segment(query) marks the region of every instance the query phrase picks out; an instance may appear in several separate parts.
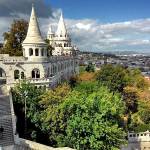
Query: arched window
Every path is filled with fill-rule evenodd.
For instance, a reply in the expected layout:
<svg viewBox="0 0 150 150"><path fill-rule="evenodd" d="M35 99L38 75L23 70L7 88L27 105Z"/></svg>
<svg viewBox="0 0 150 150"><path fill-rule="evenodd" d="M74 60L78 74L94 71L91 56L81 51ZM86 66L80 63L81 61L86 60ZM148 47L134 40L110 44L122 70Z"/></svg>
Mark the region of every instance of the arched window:
<svg viewBox="0 0 150 150"><path fill-rule="evenodd" d="M0 77L3 77L3 75L2 72L3 74L1 67L0 70Z"/></svg>
<svg viewBox="0 0 150 150"><path fill-rule="evenodd" d="M58 64L58 71L61 71L61 66L62 65Z"/></svg>
<svg viewBox="0 0 150 150"><path fill-rule="evenodd" d="M57 72L57 66L54 66L54 74L58 73Z"/></svg>
<svg viewBox="0 0 150 150"><path fill-rule="evenodd" d="M37 47L35 50L35 56L39 56L39 49Z"/></svg>
<svg viewBox="0 0 150 150"><path fill-rule="evenodd" d="M0 77L5 77L6 76L5 72L1 67L0 69Z"/></svg>
<svg viewBox="0 0 150 150"><path fill-rule="evenodd" d="M33 56L33 49L31 48L29 48L29 56Z"/></svg>
<svg viewBox="0 0 150 150"><path fill-rule="evenodd" d="M49 77L50 73L50 69L48 67L47 72L47 77Z"/></svg>
<svg viewBox="0 0 150 150"><path fill-rule="evenodd" d="M20 70L14 70L14 79L19 79L20 78L19 71Z"/></svg>
<svg viewBox="0 0 150 150"><path fill-rule="evenodd" d="M38 69L33 69L32 72L32 78L35 79L40 78L40 70Z"/></svg>
<svg viewBox="0 0 150 150"><path fill-rule="evenodd" d="M54 69L54 64L52 67L52 74L55 74Z"/></svg>
<svg viewBox="0 0 150 150"><path fill-rule="evenodd" d="M61 63L61 70L63 70L63 63Z"/></svg>
<svg viewBox="0 0 150 150"><path fill-rule="evenodd" d="M24 79L25 78L24 73L25 72L21 72L21 79Z"/></svg>
<svg viewBox="0 0 150 150"><path fill-rule="evenodd" d="M41 56L44 56L44 49L41 49Z"/></svg>
<svg viewBox="0 0 150 150"><path fill-rule="evenodd" d="M50 77L54 76L53 75L53 65L51 65L50 72Z"/></svg>

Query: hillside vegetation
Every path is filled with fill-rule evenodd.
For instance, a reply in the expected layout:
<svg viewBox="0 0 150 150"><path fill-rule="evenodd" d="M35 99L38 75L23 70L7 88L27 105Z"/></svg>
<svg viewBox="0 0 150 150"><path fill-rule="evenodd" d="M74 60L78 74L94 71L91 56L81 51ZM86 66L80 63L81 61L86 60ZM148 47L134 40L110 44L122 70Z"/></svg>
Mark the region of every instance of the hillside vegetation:
<svg viewBox="0 0 150 150"><path fill-rule="evenodd" d="M120 66L104 65L101 70L95 73L94 70L90 71L83 71L78 77L72 77L68 83L64 83L56 88L45 91L44 89L39 89L32 85L26 81L20 83L12 90L13 94L13 100L16 114L18 117L17 128L20 136L45 144L50 145L55 147L66 146L80 150L101 150L105 149L110 150L115 149L119 149L122 144L126 143L126 135L127 131L144 131L149 129L150 121L149 113L150 99L149 83L143 77L138 69L131 69ZM24 124L24 104L25 98L27 103L27 131L23 132ZM27 95L24 95L25 91Z"/></svg>

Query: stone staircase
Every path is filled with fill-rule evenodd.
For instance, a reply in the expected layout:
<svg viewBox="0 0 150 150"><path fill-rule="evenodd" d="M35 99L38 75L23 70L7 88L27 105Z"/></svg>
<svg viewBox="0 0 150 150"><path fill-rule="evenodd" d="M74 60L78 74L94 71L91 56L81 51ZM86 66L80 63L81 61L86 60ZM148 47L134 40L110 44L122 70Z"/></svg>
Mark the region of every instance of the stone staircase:
<svg viewBox="0 0 150 150"><path fill-rule="evenodd" d="M0 146L2 147L10 145L13 145L14 143L13 131L12 122L11 109L9 97L9 93L8 93L6 85L2 86L0 86L0 127L2 126L4 130L3 133L2 137L0 137Z"/></svg>

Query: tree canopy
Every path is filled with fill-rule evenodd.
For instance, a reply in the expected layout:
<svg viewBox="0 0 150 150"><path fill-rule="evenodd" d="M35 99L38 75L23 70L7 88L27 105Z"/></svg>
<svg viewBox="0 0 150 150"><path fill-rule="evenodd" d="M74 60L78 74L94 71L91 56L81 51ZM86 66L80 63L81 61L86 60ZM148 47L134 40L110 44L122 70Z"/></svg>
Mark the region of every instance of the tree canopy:
<svg viewBox="0 0 150 150"><path fill-rule="evenodd" d="M17 19L19 20L14 20L13 23L12 23L9 31L4 33L3 35L4 37L4 42L5 40L4 46L1 51L1 53L8 54L11 56L22 56L23 52L22 54L22 42L23 42L25 38L27 33L28 23L27 21L22 19Z"/></svg>
<svg viewBox="0 0 150 150"><path fill-rule="evenodd" d="M141 73L139 69L134 69L126 68L122 66L104 65L101 69L99 73L97 75L97 79L100 85L101 84L107 86L111 91L115 93L118 92L121 94L126 106L125 116L127 117L127 130L130 131L136 131L140 132L141 131L145 131L150 129L150 119L148 113L149 115L150 97L150 91L148 90L150 86L149 84L144 78Z"/></svg>
<svg viewBox="0 0 150 150"><path fill-rule="evenodd" d="M150 97L149 86L138 69L131 69L120 66L105 65L96 75L95 79L95 74L86 72L86 73L90 74L90 78L82 81L80 76L70 80L69 84L65 83L53 89L50 89L46 91L42 90L27 82L20 83L16 85L13 91L13 99L15 107L15 110L20 110L24 114L24 91L27 91L27 106L28 128L28 137L38 142L56 147L67 146L80 150L98 150L105 149L109 150L114 149L119 149L121 145L125 142L125 132L132 130L139 131L144 131L150 128L150 122L149 111L150 103L149 101ZM83 77L84 72L80 75ZM44 140L40 137L45 137Z"/></svg>
<svg viewBox="0 0 150 150"><path fill-rule="evenodd" d="M86 68L85 67L85 71L90 72L94 72L95 70L95 69L94 65L90 62Z"/></svg>
<svg viewBox="0 0 150 150"><path fill-rule="evenodd" d="M40 133L45 135L45 141L48 145L55 146L69 146L73 148L80 149L97 149L110 149L114 148L119 149L120 145L125 142L125 133L122 126L121 122L125 107L124 103L121 99L120 95L111 93L106 87L99 87L96 82L85 82L79 83L72 89L66 84L59 86L55 89L52 89L44 92L43 90L37 89L29 83L24 83L18 84L14 90L14 101L15 107L19 105L15 104L22 104L18 106L25 108L24 107L24 91L28 91L27 94L27 108L28 126L28 130L29 137L41 142L42 140L38 134Z"/></svg>

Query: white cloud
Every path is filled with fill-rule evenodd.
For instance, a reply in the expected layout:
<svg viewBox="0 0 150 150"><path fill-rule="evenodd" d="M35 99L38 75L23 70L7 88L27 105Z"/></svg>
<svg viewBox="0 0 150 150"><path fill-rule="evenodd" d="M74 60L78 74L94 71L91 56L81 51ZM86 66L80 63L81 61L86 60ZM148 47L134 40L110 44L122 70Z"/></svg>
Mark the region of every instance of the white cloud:
<svg viewBox="0 0 150 150"><path fill-rule="evenodd" d="M76 26L77 28L87 30L91 29L91 24L89 24L77 23Z"/></svg>
<svg viewBox="0 0 150 150"><path fill-rule="evenodd" d="M147 19L142 19L124 22L102 24L95 20L84 19L82 20L69 20L67 19L66 21L69 27L70 32L74 42L83 50L104 51L109 50L113 51L118 50L144 51L148 51L150 48L150 20L149 18Z"/></svg>
<svg viewBox="0 0 150 150"><path fill-rule="evenodd" d="M122 50L136 51L134 50L141 51L148 51L150 48L150 18L123 22L109 23L100 23L99 21L85 18L87 19L65 19L66 25L67 23L67 28L71 36L72 40L73 43L78 46L80 50L104 51L113 51L117 50L124 51ZM40 29L45 37L48 30L49 24L52 24L54 32L56 30L61 10L62 9L56 9L54 10L52 15L55 17L43 18L39 18L40 25ZM4 31L8 31L8 27L9 27L12 20L12 18L8 17L0 17L0 32L1 36ZM29 16L25 14L20 13L19 12L18 17L26 19L29 19ZM1 40L3 38L1 37L0 37Z"/></svg>

